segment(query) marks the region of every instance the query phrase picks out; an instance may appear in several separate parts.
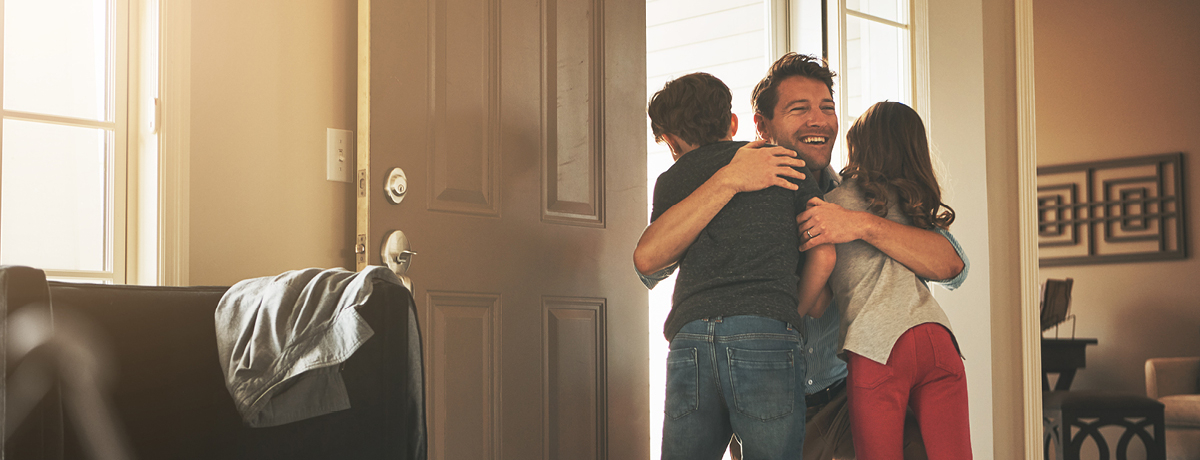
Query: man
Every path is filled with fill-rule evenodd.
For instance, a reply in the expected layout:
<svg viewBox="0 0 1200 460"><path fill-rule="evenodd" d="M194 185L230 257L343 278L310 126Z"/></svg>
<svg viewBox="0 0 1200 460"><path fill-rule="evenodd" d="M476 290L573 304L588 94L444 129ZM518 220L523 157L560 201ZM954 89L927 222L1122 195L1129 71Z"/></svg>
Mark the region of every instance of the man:
<svg viewBox="0 0 1200 460"><path fill-rule="evenodd" d="M837 186L838 176L828 167L839 125L832 94L833 72L818 58L790 53L777 60L753 92L754 119L760 138L787 149L753 149L761 144L745 146L719 174L726 182L701 187L674 207L672 215L662 215L645 230L637 248L644 256L637 267L648 287L667 276L706 223L704 210L723 206L731 189L755 190L773 185L794 165L795 154L815 173L824 193ZM813 198L808 209L798 216L802 252L822 244L864 240L927 280L934 280L952 290L966 280L967 260L949 232L931 231L905 226L868 213L849 211ZM807 398L805 460L853 458L853 448L845 406L846 364L838 358L840 310L831 304L820 318L805 317L803 352L807 369L803 384ZM924 459L924 452L913 422L906 429L906 459Z"/></svg>

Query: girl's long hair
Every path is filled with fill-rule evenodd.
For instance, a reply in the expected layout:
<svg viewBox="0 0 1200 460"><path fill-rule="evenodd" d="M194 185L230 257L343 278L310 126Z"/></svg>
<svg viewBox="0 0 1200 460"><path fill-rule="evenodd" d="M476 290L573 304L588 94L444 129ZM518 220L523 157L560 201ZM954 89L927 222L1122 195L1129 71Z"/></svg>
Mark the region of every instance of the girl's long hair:
<svg viewBox="0 0 1200 460"><path fill-rule="evenodd" d="M848 164L841 172L843 178L856 178L868 204L868 211L885 218L888 211L887 185L895 187L902 211L909 216L914 226L925 229L938 228L947 229L954 220L955 214L952 208L941 201L941 191L933 171L925 128L918 114L910 107L902 103L886 101L875 104L860 116L847 132Z"/></svg>

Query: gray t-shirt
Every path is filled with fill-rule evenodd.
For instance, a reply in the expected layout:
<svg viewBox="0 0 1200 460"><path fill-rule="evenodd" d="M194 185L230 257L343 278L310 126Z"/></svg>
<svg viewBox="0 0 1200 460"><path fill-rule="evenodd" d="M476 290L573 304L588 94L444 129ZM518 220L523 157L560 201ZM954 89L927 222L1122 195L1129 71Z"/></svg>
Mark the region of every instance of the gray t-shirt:
<svg viewBox="0 0 1200 460"><path fill-rule="evenodd" d="M775 186L763 190L736 194L701 232L679 262L679 275L676 281L672 309L663 328L668 342L684 324L699 319L718 316L753 315L777 319L800 327L802 316L797 313L797 269L803 261L795 216L804 210L808 199L821 196L815 177L805 168L800 168L807 178L803 181L793 181L801 186L795 191ZM657 179L651 221L655 220L672 206L686 198L722 167L728 164L744 142L723 141L703 146L684 155Z"/></svg>
<svg viewBox="0 0 1200 460"><path fill-rule="evenodd" d="M906 267L864 241L858 240L836 245L837 261L829 282L836 304L842 308L840 352L850 351L885 365L897 339L910 328L925 323L938 323L950 330L950 323L945 313L933 297L924 281ZM855 179L845 179L840 186L826 195L826 200L850 210L867 211L867 204ZM910 226L912 221L901 211L894 190L889 190L887 219Z"/></svg>

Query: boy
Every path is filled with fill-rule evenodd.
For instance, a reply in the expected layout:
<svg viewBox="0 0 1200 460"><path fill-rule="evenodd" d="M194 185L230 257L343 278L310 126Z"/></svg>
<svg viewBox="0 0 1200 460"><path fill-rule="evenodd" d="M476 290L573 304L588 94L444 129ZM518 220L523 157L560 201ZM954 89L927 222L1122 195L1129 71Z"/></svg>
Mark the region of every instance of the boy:
<svg viewBox="0 0 1200 460"><path fill-rule="evenodd" d="M746 143L730 141L737 130L737 117L731 113L731 93L721 81L706 73L692 73L667 83L650 101L648 112L656 140L668 144L676 163L659 177L655 187L652 222L702 187L715 187L711 192L733 195L723 207L694 214L709 223L687 247L657 247L640 243L633 256L639 273L649 274L669 267L652 267L645 261L663 259L647 255L658 250L679 255L679 275L664 332L670 343L662 459L720 459L732 433L738 434L745 458L799 458L803 440L806 408L802 383L805 372L799 325L813 305L828 305L825 282L835 258L832 246L817 247L802 255L795 216L804 210L808 199L820 196L815 179L807 169L783 168L775 186L744 193L716 178ZM777 164L803 165L792 153L781 153ZM797 278L797 267L803 267L802 277ZM760 141L747 148L763 147Z"/></svg>

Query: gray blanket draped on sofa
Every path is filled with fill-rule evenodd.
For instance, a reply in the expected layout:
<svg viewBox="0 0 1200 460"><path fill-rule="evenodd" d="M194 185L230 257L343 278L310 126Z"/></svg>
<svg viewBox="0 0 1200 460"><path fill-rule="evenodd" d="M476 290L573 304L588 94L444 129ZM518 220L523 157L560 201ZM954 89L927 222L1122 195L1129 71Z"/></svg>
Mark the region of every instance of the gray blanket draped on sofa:
<svg viewBox="0 0 1200 460"><path fill-rule="evenodd" d="M40 347L16 357L7 345L9 316L24 309L44 308L55 321L68 316L90 325L109 352L112 381L104 394L132 456L141 459L363 459L426 459L426 434L421 344L413 297L406 288L379 280L370 281L373 289L365 304L355 309L375 333L338 367L351 408L273 427L251 428L243 422L225 385L218 354L213 319L218 303L229 287L172 287L82 284L46 281L43 271L27 267L5 266L0 268L0 326L6 340L0 340L6 391L0 393L0 420L10 421L0 445L7 459L67 459L92 457L88 443L82 442L79 421L72 418L69 385L79 385L52 375L52 388L32 400L33 410L14 421L5 410L14 398L7 383L18 377L14 373L38 368L32 360L47 360L43 370L57 365L53 347Z"/></svg>

